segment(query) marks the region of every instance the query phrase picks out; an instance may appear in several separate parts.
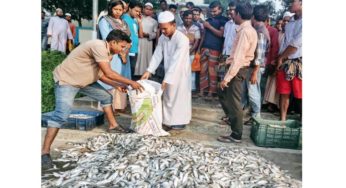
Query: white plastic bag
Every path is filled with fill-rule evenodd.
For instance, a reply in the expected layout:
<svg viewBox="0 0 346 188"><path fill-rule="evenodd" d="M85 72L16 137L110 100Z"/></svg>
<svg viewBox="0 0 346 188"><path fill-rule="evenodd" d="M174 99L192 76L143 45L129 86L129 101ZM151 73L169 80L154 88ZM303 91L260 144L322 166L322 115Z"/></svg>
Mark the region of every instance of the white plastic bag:
<svg viewBox="0 0 346 188"><path fill-rule="evenodd" d="M142 92L138 92L135 90L128 89L128 93L131 107L132 117L131 125L131 129L138 133L142 135L167 136L170 134L162 129L162 104L161 97L163 92L161 88L161 84L153 81L147 80L140 80L136 81L143 86L145 90Z"/></svg>

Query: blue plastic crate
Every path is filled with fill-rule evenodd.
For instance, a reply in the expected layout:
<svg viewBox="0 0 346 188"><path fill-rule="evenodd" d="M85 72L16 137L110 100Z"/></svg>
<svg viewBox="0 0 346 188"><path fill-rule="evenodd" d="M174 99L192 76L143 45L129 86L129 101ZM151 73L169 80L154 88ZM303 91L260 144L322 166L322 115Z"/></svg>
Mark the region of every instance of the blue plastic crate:
<svg viewBox="0 0 346 188"><path fill-rule="evenodd" d="M93 117L87 118L82 118L84 119L70 117L68 118L68 122L61 127L64 129L71 129L86 130L90 130L97 126L103 125L104 123L104 112L96 110L90 109L72 109L71 115L76 114L82 114L91 116ZM53 112L46 112L48 113L43 113L41 117L41 126L43 127L47 127L47 122L50 118L52 116Z"/></svg>

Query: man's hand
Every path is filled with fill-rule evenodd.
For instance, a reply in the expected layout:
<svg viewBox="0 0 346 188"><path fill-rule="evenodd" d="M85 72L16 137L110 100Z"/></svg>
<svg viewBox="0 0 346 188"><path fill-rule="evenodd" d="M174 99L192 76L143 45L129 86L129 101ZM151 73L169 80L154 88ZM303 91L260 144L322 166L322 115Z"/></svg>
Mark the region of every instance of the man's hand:
<svg viewBox="0 0 346 188"><path fill-rule="evenodd" d="M252 85L257 83L257 72L252 72L250 80L250 82Z"/></svg>
<svg viewBox="0 0 346 188"><path fill-rule="evenodd" d="M209 29L211 26L209 22L205 21L204 23L203 21L203 25L204 27Z"/></svg>
<svg viewBox="0 0 346 188"><path fill-rule="evenodd" d="M167 83L163 81L161 87L162 90L164 91L166 89L167 85Z"/></svg>
<svg viewBox="0 0 346 188"><path fill-rule="evenodd" d="M228 83L230 83L224 80L220 83L220 87L223 92L224 88L227 88L228 87Z"/></svg>
<svg viewBox="0 0 346 188"><path fill-rule="evenodd" d="M142 75L141 80L146 80L151 77L151 73L147 71Z"/></svg>
<svg viewBox="0 0 346 188"><path fill-rule="evenodd" d="M138 83L139 82L132 81L130 85L131 85L132 88L138 91L139 90L141 92L145 91L144 90L143 86Z"/></svg>
<svg viewBox="0 0 346 188"><path fill-rule="evenodd" d="M121 92L124 93L128 92L127 91L127 90L126 86L117 86L116 89Z"/></svg>

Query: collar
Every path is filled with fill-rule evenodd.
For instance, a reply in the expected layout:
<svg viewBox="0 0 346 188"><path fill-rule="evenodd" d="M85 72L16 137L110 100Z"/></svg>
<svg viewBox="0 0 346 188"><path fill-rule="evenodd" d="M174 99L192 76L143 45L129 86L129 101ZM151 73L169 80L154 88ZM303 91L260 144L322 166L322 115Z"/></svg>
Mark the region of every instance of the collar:
<svg viewBox="0 0 346 188"><path fill-rule="evenodd" d="M246 22L245 20L242 24L241 23L237 29L236 27L236 31L238 32L244 28L247 27L251 26L251 22L252 21L248 20Z"/></svg>

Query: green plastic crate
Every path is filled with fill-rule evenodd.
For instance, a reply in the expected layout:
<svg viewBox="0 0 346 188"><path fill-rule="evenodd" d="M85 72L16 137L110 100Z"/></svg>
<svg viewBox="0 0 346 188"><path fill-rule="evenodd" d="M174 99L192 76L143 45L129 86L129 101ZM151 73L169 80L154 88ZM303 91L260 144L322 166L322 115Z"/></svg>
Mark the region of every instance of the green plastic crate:
<svg viewBox="0 0 346 188"><path fill-rule="evenodd" d="M301 123L296 120L287 120L286 122L271 120L267 120L259 118L255 118L255 123L252 127L250 136L253 141L257 146L264 147L284 148L297 149L301 149L301 138L302 132ZM273 126L271 125L277 125L282 126L284 123L285 127L281 127Z"/></svg>

